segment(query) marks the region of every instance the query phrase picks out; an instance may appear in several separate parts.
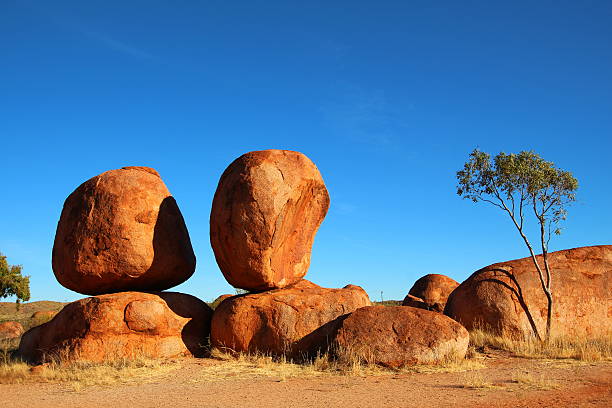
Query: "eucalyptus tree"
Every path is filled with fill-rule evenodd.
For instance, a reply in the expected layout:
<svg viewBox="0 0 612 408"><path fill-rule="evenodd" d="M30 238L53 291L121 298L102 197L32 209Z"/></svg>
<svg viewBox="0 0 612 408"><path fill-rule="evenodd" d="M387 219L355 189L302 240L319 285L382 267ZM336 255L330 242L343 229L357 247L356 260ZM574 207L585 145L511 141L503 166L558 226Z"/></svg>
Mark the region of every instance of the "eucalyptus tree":
<svg viewBox="0 0 612 408"><path fill-rule="evenodd" d="M553 303L553 291L551 271L548 254L550 238L561 233L560 223L566 219L568 205L575 201L575 193L578 187L578 182L570 172L555 167L554 163L545 160L532 151L522 151L517 154L500 153L492 159L490 155L476 149L470 155L462 170L457 172L458 185L457 190L458 195L476 202L485 202L499 208L508 215L530 253L544 294L547 300L546 341L550 338ZM526 217L534 217L538 225L538 239L542 254L543 266L539 263L533 246L527 235L526 228ZM529 315L534 335L541 340L541 335Z"/></svg>
<svg viewBox="0 0 612 408"><path fill-rule="evenodd" d="M29 276L22 276L22 267L17 265L9 265L5 256L0 253L0 298L3 298L11 296L16 296L16 301L18 305L20 301L27 301L30 299Z"/></svg>

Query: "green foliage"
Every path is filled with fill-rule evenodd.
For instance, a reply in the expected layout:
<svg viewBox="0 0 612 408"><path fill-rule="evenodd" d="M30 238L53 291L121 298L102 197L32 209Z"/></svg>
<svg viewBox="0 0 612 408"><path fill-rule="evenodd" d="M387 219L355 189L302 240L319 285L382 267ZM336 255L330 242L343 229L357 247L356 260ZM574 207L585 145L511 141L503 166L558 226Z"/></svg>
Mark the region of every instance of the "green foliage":
<svg viewBox="0 0 612 408"><path fill-rule="evenodd" d="M556 168L552 162L548 162L532 151L523 151L517 154L510 154L500 153L491 161L490 155L475 149L470 155L469 161L465 164L463 169L457 172L458 185L457 194L475 202L482 201L492 204L508 212L517 222L517 227L523 228L524 214L524 208L530 208L541 225L547 228L549 238L552 231L558 235L561 231L558 224L565 219L567 214L566 206L575 200L575 192L578 187L578 182L570 172Z"/></svg>
<svg viewBox="0 0 612 408"><path fill-rule="evenodd" d="M8 264L5 256L0 253L0 298L3 298L11 296L16 296L18 305L20 301L27 301L30 299L29 276L22 276L22 267L20 266Z"/></svg>

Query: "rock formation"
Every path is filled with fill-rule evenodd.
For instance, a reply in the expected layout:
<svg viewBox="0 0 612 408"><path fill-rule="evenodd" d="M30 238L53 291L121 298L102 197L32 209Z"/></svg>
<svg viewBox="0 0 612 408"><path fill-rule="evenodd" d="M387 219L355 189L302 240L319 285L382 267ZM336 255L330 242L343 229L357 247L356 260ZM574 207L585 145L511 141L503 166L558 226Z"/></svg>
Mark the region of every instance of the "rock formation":
<svg viewBox="0 0 612 408"><path fill-rule="evenodd" d="M57 228L52 259L53 270L58 281L67 288L83 294L93 295L126 291L151 291L168 289L185 281L193 274L196 262L188 232L178 206L156 171L145 167L126 167L121 169L108 171L90 179L80 186L66 199Z"/></svg>
<svg viewBox="0 0 612 408"><path fill-rule="evenodd" d="M528 307L541 334L545 334L547 302L539 281L537 272L531 258L527 257L521 259L490 265L474 273L451 294L446 305L445 313L469 329L481 327L502 335L521 338L532 334L531 326L519 298L515 279L522 289L524 302ZM596 337L609 335L612 331L612 304L611 300L612 260L612 245L577 248L553 252L549 256L552 278L553 302L553 315L551 335ZM537 256L538 261L543 265L543 257Z"/></svg>
<svg viewBox="0 0 612 408"><path fill-rule="evenodd" d="M237 352L259 352L275 354L300 355L312 353L325 348L334 331L337 318L352 312L358 308L371 305L369 298L363 289L357 286L349 285L341 289L329 289L318 286L306 280L302 280L293 286L286 288L260 293L235 296L225 300L218 306L214 313L211 328L211 343L214 347Z"/></svg>
<svg viewBox="0 0 612 408"><path fill-rule="evenodd" d="M417 280L410 290L403 302L403 306L410 306L422 308L439 312L443 312L449 294L460 284L453 279L441 274L428 274ZM422 302L420 304L418 300Z"/></svg>
<svg viewBox="0 0 612 408"><path fill-rule="evenodd" d="M0 323L0 340L5 340L18 338L24 333L24 329L22 325L18 322L12 321L8 321Z"/></svg>
<svg viewBox="0 0 612 408"><path fill-rule="evenodd" d="M150 293L130 292L124 292L85 298L67 305L49 322L33 328L23 335L19 349L20 354L26 359L32 362L41 363L57 358L63 360L73 359L97 362L122 358L132 358L142 356L157 358L167 358L185 355L203 356L208 339L212 310L204 302L190 295L171 292Z"/></svg>
<svg viewBox="0 0 612 408"><path fill-rule="evenodd" d="M334 342L337 353L360 358L364 361L394 368L408 365L423 364L437 364L450 360L464 358L469 342L469 335L466 329L448 317L435 312L404 306L387 307L383 306L372 306L358 309L340 322Z"/></svg>
<svg viewBox="0 0 612 408"><path fill-rule="evenodd" d="M316 231L323 220L329 207L329 195L317 167L305 156L298 152L279 150L266 150L247 153L235 160L223 173L214 197L210 220L210 238L217 262L227 281L235 287L253 291L259 291L281 288L294 284L304 277L310 265L311 249Z"/></svg>

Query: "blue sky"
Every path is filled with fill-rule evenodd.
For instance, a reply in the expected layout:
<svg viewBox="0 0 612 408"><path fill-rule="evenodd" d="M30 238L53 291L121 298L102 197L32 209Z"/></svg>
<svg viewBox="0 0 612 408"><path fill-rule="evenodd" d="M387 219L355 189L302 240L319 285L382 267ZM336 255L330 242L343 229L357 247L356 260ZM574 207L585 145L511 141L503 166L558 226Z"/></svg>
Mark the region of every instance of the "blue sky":
<svg viewBox="0 0 612 408"><path fill-rule="evenodd" d="M442 273L461 281L483 265L528 255L508 219L495 208L462 200L457 196L455 174L475 147L491 153L532 150L575 174L580 183L577 203L571 208L564 235L552 241L552 249L611 243L612 59L612 3L607 1L465 1L343 1L329 2L259 1L5 1L0 2L0 149L1 153L0 250L31 277L32 300L75 300L83 296L60 287L51 271L51 248L64 199L82 182L104 171L130 165L156 167L177 200L189 229L198 264L195 276L175 289L209 300L223 293L234 293L217 268L207 235L210 207L219 176L231 161L247 151L272 148L296 150L308 155L319 167L331 195L331 208L316 237L308 279L327 287L361 284L374 299L402 299L417 278L428 273Z"/></svg>

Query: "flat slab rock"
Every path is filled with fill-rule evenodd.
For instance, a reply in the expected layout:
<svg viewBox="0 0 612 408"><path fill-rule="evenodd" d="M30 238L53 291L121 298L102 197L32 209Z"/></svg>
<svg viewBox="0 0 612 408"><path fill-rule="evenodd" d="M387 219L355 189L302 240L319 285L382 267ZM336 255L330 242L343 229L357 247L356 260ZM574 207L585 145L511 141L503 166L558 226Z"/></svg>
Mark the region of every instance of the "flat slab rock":
<svg viewBox="0 0 612 408"><path fill-rule="evenodd" d="M86 295L94 295L125 291L156 291L168 289L185 281L194 273L196 260L185 223L177 204L155 169L143 167L126 167L121 169L108 171L90 179L82 184L66 199L58 224L53 248L52 261L53 270L59 283L67 288Z"/></svg>
<svg viewBox="0 0 612 408"><path fill-rule="evenodd" d="M222 174L213 201L210 219L210 239L218 265L227 281L233 286L251 291L259 291L287 287L300 281L307 273L310 263L311 251L315 235L328 210L329 196L319 170L311 160L299 152L280 150L265 150L247 153L235 160Z"/></svg>
<svg viewBox="0 0 612 408"><path fill-rule="evenodd" d="M169 358L184 355L203 356L208 341L212 311L206 303L190 295L172 292L149 293L133 292L124 292L85 298L66 305L51 321L27 331L23 336L19 348L19 353L28 361L40 363L56 358L70 360L101 361L142 356L157 358Z"/></svg>
<svg viewBox="0 0 612 408"><path fill-rule="evenodd" d="M336 352L341 354L358 356L365 361L393 368L410 365L443 363L448 359L464 358L468 348L469 334L465 328L453 320L439 313L406 306L387 307L383 306L372 306L359 309L341 321L334 340Z"/></svg>
<svg viewBox="0 0 612 408"><path fill-rule="evenodd" d="M345 316L357 309L371 304L366 292L358 286L348 285L341 289L333 289L323 288L303 279L295 285L287 288L253 294L235 296L225 299L214 311L211 330L211 342L214 347L237 352L260 352L268 354L296 356L306 354L313 354L320 350L326 349L335 329L339 317Z"/></svg>
<svg viewBox="0 0 612 408"><path fill-rule="evenodd" d="M519 301L516 284L510 276L514 277L522 289L524 300L540 333L545 334L547 302L541 287L536 269L531 258L526 258L493 264L477 271L468 278L450 295L446 305L445 314L460 322L469 329L481 328L506 336L519 338L532 336L532 330L524 308ZM579 336L598 337L609 336L612 330L612 303L609 298L612 291L612 245L605 245L576 248L549 253L549 263L551 268L553 300L553 315L551 336ZM538 256L538 261L543 268L543 258Z"/></svg>

